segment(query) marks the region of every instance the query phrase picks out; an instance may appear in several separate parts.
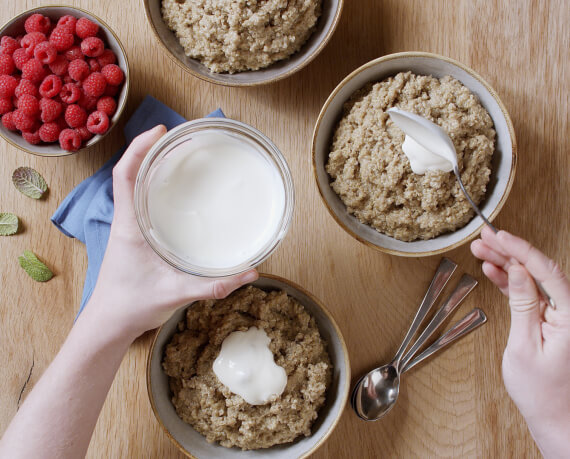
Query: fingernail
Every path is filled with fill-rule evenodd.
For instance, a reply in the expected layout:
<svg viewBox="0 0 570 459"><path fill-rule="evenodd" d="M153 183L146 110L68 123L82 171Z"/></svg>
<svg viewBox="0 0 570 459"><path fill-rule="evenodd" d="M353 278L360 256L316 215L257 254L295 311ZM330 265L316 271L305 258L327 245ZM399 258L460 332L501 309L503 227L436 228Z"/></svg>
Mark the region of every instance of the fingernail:
<svg viewBox="0 0 570 459"><path fill-rule="evenodd" d="M258 277L258 273L254 270L248 272L243 275L242 280L245 283L247 283L255 281Z"/></svg>
<svg viewBox="0 0 570 459"><path fill-rule="evenodd" d="M509 280L511 284L515 287L520 287L524 285L526 281L526 273L523 268L522 268L518 266L513 266L509 271Z"/></svg>

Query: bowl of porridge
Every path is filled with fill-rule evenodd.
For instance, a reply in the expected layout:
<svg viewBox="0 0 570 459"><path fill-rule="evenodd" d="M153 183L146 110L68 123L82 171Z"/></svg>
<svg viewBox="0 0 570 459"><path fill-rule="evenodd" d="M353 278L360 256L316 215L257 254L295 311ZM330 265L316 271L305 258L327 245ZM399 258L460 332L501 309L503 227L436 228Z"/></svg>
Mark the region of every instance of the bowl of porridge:
<svg viewBox="0 0 570 459"><path fill-rule="evenodd" d="M314 59L329 41L339 21L344 0L275 0L244 2L202 0L198 1L184 0L145 0L144 4L147 19L157 40L171 58L185 70L197 77L210 82L230 86L250 86L270 83L287 77L305 66Z"/></svg>
<svg viewBox="0 0 570 459"><path fill-rule="evenodd" d="M263 456L275 458L306 457L315 451L329 436L338 422L347 400L350 382L350 368L347 349L339 328L330 314L320 302L304 289L283 278L262 274L258 280L235 291L225 299L198 301L178 311L159 329L151 347L147 364L147 387L153 411L163 429L180 450L190 457L245 458Z"/></svg>
<svg viewBox="0 0 570 459"><path fill-rule="evenodd" d="M386 110L394 107L419 115L437 124L449 135L457 153L461 176L468 192L489 220L494 219L506 201L513 183L516 167L516 143L513 126L506 109L494 90L475 72L457 61L430 53L404 52L385 56L367 63L350 74L336 87L323 106L314 129L312 143L312 157L314 174L321 197L330 213L340 226L352 236L369 246L384 252L404 256L428 256L448 251L476 237L484 223L477 217L462 192L453 173L430 169L421 175L413 172L402 146L407 137L392 121Z"/></svg>

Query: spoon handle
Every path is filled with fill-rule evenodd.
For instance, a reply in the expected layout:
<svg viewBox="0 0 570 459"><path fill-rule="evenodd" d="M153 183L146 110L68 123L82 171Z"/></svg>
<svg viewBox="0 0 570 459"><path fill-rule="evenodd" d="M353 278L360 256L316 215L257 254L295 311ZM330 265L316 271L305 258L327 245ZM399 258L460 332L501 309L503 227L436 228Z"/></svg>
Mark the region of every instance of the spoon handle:
<svg viewBox="0 0 570 459"><path fill-rule="evenodd" d="M408 363L414 356L421 347L453 311L473 289L477 285L477 281L468 274L464 274L451 294L436 313L430 322L410 349L403 358L397 369L405 368Z"/></svg>
<svg viewBox="0 0 570 459"><path fill-rule="evenodd" d="M458 265L449 259L444 257L441 261L420 306L406 335L393 360L394 365L397 367L405 351L418 329L427 314L444 288L457 266Z"/></svg>
<svg viewBox="0 0 570 459"><path fill-rule="evenodd" d="M467 191L462 181L458 166L454 167L454 173L458 181L460 187L463 193L474 210L477 214L484 222L495 234L498 233L498 229L493 225L490 222L483 214L476 204L474 202ZM552 309L556 309L556 305L554 301L544 288L542 284L537 279L533 277L536 285L543 297L545 299ZM511 261L518 264L519 263L514 260Z"/></svg>
<svg viewBox="0 0 570 459"><path fill-rule="evenodd" d="M416 365L432 355L446 346L466 335L487 321L487 317L482 310L475 308L437 340L409 363L402 368L402 373L404 373L412 368Z"/></svg>

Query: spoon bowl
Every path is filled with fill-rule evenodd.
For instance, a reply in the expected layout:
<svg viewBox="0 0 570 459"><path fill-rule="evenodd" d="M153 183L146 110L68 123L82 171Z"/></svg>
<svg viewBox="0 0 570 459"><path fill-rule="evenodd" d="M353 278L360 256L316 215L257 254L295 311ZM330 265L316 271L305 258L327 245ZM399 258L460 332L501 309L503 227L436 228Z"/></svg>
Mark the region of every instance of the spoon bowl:
<svg viewBox="0 0 570 459"><path fill-rule="evenodd" d="M353 400L353 405L360 417L365 420L375 420L380 418L387 414L395 404L399 395L400 379L399 370L391 363L373 370L364 376L355 388Z"/></svg>

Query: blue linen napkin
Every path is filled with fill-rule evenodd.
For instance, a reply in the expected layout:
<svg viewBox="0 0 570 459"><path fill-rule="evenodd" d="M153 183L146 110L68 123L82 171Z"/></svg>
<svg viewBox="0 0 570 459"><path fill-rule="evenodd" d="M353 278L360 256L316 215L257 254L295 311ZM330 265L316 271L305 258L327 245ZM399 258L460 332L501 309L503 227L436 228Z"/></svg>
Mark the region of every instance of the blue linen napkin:
<svg viewBox="0 0 570 459"><path fill-rule="evenodd" d="M164 124L169 130L186 121L182 116L151 96L146 97L126 124L124 130L126 144L93 175L77 185L63 201L55 212L51 219L55 226L67 236L76 238L86 245L88 260L88 265L81 303L78 315L82 312L94 289L108 241L114 211L112 177L112 169L133 139L141 133L159 124ZM226 117L220 109L211 113L206 117Z"/></svg>

